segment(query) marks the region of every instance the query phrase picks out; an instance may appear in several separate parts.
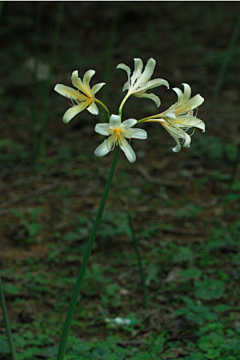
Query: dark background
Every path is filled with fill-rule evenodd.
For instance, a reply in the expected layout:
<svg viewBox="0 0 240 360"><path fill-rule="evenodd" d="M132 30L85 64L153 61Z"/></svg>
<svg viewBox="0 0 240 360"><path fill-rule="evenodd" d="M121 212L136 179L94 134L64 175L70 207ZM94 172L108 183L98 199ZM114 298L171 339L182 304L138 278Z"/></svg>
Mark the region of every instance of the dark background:
<svg viewBox="0 0 240 360"><path fill-rule="evenodd" d="M121 62L133 68L133 58L140 57L146 63L151 56L157 61L153 79L160 77L169 81L171 88L187 83L192 87L192 96L199 93L206 99L198 112L198 117L206 122L206 134L196 129L190 149L183 148L179 154L171 152L176 143L159 124L142 125L148 132L148 138L145 142L136 140L131 143L137 155L137 162L130 165L122 152L107 203L106 211L89 266L89 272L83 292L81 308L75 316L85 328L76 323L73 328L78 338L90 340L99 335L88 325L97 318L104 340L110 332L103 320L104 316L116 316L129 317L132 312L148 325L154 320L158 326L150 330L155 336L165 325L170 336L180 338L181 348L187 349L183 339L189 339L197 345L199 324L184 318L168 325L170 316L181 304L181 296L188 296L210 307L219 303L238 307L239 297L239 218L239 177L238 164L240 93L240 53L239 40L227 51L239 16L239 2L64 2L3 2L0 20L0 92L1 98L0 121L0 213L2 217L0 233L1 268L10 317L16 334L23 336L26 329L35 329L33 339L48 332L44 325L47 318L52 330L51 338L38 344L39 348L50 345L57 346L69 298L106 181L113 154L97 159L93 152L103 139L94 132L95 123L106 120L103 110L97 118L85 111L78 115L66 126L62 121L63 114L69 106L65 98L54 92L54 85L58 83L71 86L71 72L78 69L80 78L89 69L96 69L91 85L101 82L108 83L97 95L108 107L111 113L116 114L123 96L122 87L126 80L126 73L115 68ZM223 297L216 297L205 303L203 298L198 299L192 282L183 285L179 279L181 270L195 267L202 273L198 280L219 279L219 271L226 273ZM163 86L152 90L162 99L159 111L151 100L131 97L125 105L123 120L132 117L138 119L163 111L176 101L176 94ZM126 219L126 208L132 212L133 222L142 253L150 297L149 314L144 308L136 259ZM129 340L136 328L128 331L118 330L118 335ZM237 325L227 315L224 319L227 328L236 329ZM38 157L39 138L44 135L44 152ZM60 16L58 41L54 40L59 11ZM23 353L36 340L22 344ZM217 242L213 252L207 245L213 241ZM146 336L150 331L147 325L142 331ZM0 334L4 339L5 329L0 326ZM36 58L40 69L36 74ZM239 315L235 313L235 320L240 322Z"/></svg>

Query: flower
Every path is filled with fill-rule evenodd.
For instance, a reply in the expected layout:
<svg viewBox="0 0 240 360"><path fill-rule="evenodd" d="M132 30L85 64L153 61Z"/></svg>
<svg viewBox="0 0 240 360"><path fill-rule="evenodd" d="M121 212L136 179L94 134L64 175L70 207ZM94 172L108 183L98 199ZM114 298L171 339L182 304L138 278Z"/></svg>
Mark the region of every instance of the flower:
<svg viewBox="0 0 240 360"><path fill-rule="evenodd" d="M99 113L98 109L95 103L95 95L102 87L106 83L101 83L94 85L91 90L89 82L90 83L91 77L95 74L95 70L89 70L84 74L83 81L78 77L78 70L73 71L71 79L73 84L78 90L61 84L57 84L54 88L55 91L64 96L70 99L72 103L72 107L66 111L63 117L63 122L67 123L75 116L86 108L91 113L95 115Z"/></svg>
<svg viewBox="0 0 240 360"><path fill-rule="evenodd" d="M179 139L183 139L183 147L190 147L191 140L190 136L186 131L193 127L199 128L205 133L205 124L202 120L198 119L194 113L198 107L204 102L204 98L198 94L191 98L191 89L189 85L183 82L184 92L183 92L178 88L172 88L177 93L178 101L174 104L167 110L160 114L147 118L146 122L159 122L169 133L172 137L176 140L177 144L173 149L174 152L180 152L181 146Z"/></svg>
<svg viewBox="0 0 240 360"><path fill-rule="evenodd" d="M136 138L137 139L142 139L142 140L147 138L147 132L142 129L132 128L138 121L134 119L130 119L126 120L121 123L120 116L116 115L111 115L109 123L100 123L95 126L95 131L102 135L109 136L108 139L104 140L103 143L98 146L94 152L95 155L99 157L103 156L107 154L118 144L125 154L128 160L132 163L136 161L136 155L134 151L126 139Z"/></svg>
<svg viewBox="0 0 240 360"><path fill-rule="evenodd" d="M161 85L165 85L169 89L169 84L166 80L159 78L154 80L150 80L155 68L156 62L153 58L150 58L147 63L144 71L142 73L143 67L143 63L141 59L135 57L134 62L135 68L133 73L130 78L131 73L131 69L126 65L121 63L116 67L122 69L126 71L128 78L127 82L123 85L123 91L128 90L128 91L124 99L124 103L128 97L133 94L137 97L144 98L148 98L154 101L157 107L161 106L160 105L160 100L158 96L151 94L146 93L147 90L154 88Z"/></svg>

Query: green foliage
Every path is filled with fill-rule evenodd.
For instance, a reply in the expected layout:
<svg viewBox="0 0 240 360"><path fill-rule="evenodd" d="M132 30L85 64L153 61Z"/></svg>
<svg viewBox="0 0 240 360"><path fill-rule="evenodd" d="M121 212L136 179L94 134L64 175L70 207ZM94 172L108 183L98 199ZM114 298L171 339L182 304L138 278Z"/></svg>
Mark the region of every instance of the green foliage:
<svg viewBox="0 0 240 360"><path fill-rule="evenodd" d="M217 165L221 164L222 161L226 161L230 163L234 163L237 152L237 148L233 145L224 141L220 137L213 135L208 135L204 137L197 137L192 145L192 156L193 156L209 164L215 168Z"/></svg>
<svg viewBox="0 0 240 360"><path fill-rule="evenodd" d="M175 313L176 316L180 316L184 315L188 321L195 323L199 325L202 325L209 321L214 321L218 319L218 315L210 310L208 306L202 305L202 303L198 301L195 301L187 297L182 297L182 300L187 304L183 307L181 307L176 310Z"/></svg>
<svg viewBox="0 0 240 360"><path fill-rule="evenodd" d="M42 240L38 236L43 226L38 220L38 216L42 211L43 209L41 207L37 207L32 209L30 213L26 215L26 214L16 209L11 209L12 214L17 218L19 219L20 226L17 230L13 237L14 239L17 243L21 243L21 245L28 244L38 243Z"/></svg>
<svg viewBox="0 0 240 360"><path fill-rule="evenodd" d="M195 281L194 285L195 285L197 289L194 294L196 298L204 300L208 300L217 299L221 298L223 295L224 281L207 279L203 281Z"/></svg>

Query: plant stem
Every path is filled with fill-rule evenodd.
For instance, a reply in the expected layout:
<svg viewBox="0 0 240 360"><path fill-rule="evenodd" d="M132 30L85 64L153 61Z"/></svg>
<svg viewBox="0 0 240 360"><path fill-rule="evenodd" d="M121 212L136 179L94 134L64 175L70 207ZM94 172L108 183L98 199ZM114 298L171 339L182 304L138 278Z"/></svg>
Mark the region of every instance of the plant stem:
<svg viewBox="0 0 240 360"><path fill-rule="evenodd" d="M95 102L99 103L103 108L106 112L108 117L109 120L110 118L110 113L108 109L105 105L104 103L99 100L95 98Z"/></svg>
<svg viewBox="0 0 240 360"><path fill-rule="evenodd" d="M138 242L136 238L135 233L132 222L132 219L129 212L127 212L129 226L132 234L132 237L134 244L139 267L142 285L143 294L144 298L144 303L146 308L148 308L148 298L146 284L144 274L141 257L139 249Z"/></svg>
<svg viewBox="0 0 240 360"><path fill-rule="evenodd" d="M78 276L76 282L72 295L69 306L68 311L64 325L61 339L59 349L57 360L63 360L64 358L65 351L69 332L74 312L78 297L80 291L84 276L89 260L95 239L100 223L103 212L111 185L118 159L120 148L121 147L117 146L115 152L111 168L108 177L104 192L102 198L97 214L85 253Z"/></svg>
<svg viewBox="0 0 240 360"><path fill-rule="evenodd" d="M0 277L0 301L2 309L4 319L5 323L6 330L8 338L9 345L12 357L13 360L17 360L17 356L16 351L13 340L11 330L10 323L7 310L4 294L3 286L1 276Z"/></svg>

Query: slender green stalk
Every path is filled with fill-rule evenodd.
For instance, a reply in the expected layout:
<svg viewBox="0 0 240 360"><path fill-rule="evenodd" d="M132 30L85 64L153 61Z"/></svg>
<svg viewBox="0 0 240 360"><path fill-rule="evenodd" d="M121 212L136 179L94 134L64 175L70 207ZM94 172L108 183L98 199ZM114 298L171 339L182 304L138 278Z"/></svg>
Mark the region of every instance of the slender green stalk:
<svg viewBox="0 0 240 360"><path fill-rule="evenodd" d="M210 118L214 110L218 96L224 80L229 62L233 53L234 48L236 45L239 37L240 27L240 15L239 15L234 29L226 52L226 56L224 58L220 69L215 87L213 93L211 104L208 115L208 119Z"/></svg>
<svg viewBox="0 0 240 360"><path fill-rule="evenodd" d="M37 122L37 111L38 101L37 103L38 97L38 91L39 87L37 85L37 73L39 64L40 44L41 24L42 6L42 2L37 2L36 13L36 20L35 41L35 63L33 75L33 92L32 113L32 159L34 168L36 171L36 164L38 149Z"/></svg>
<svg viewBox="0 0 240 360"><path fill-rule="evenodd" d="M43 113L41 121L41 128L39 140L39 156L40 158L44 158L45 154L45 130L47 121L48 111L49 98L50 98L49 94L50 90L50 84L52 77L52 73L56 58L57 51L59 43L60 37L60 33L62 22L64 7L64 1L60 1L58 7L58 11L56 21L54 36L52 49L50 58L49 73L48 80L47 78L46 85L45 94L43 102Z"/></svg>
<svg viewBox="0 0 240 360"><path fill-rule="evenodd" d="M103 108L106 112L108 117L109 120L110 118L110 113L108 109L105 105L104 103L99 100L95 98L95 102L99 103Z"/></svg>
<svg viewBox="0 0 240 360"><path fill-rule="evenodd" d="M143 267L140 253L137 239L135 235L135 233L132 222L132 219L129 212L127 212L129 226L131 231L135 249L138 262L138 264L140 272L142 286L144 301L145 307L148 308L148 297L145 279Z"/></svg>
<svg viewBox="0 0 240 360"><path fill-rule="evenodd" d="M4 294L3 285L2 280L0 275L0 301L2 309L4 319L5 323L6 330L8 338L9 345L12 357L13 360L17 360L17 356L13 340L12 336L10 323L7 310Z"/></svg>
<svg viewBox="0 0 240 360"><path fill-rule="evenodd" d="M102 198L97 214L85 253L81 266L74 289L72 295L69 306L68 311L64 325L61 339L59 349L57 360L63 360L64 358L65 351L69 332L74 312L78 297L80 291L84 276L89 260L95 239L100 223L103 212L111 185L116 167L118 159L120 148L121 147L117 146L115 152L111 168L108 177L104 192Z"/></svg>

